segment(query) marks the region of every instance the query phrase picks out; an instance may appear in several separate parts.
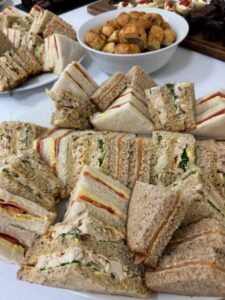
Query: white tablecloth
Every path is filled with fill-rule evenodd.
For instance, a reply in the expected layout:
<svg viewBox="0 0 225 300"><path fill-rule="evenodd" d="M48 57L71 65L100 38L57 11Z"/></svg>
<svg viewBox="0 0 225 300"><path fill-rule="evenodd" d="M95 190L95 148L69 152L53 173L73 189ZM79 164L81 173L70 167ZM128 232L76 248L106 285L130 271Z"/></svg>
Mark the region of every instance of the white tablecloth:
<svg viewBox="0 0 225 300"><path fill-rule="evenodd" d="M225 88L225 63L220 61L179 47L176 54L164 68L152 74L152 76L158 83L194 81L196 90L196 96L199 97L216 89L221 88ZM0 121L7 120L21 120L34 122L41 125L50 126L50 119L53 109L53 104L47 96L44 91L46 87L43 87L20 93L15 93L11 98L8 94L0 95ZM57 289L43 287L22 282L16 280L16 267L5 263L0 263L0 300L56 300L85 299L81 296L70 292ZM91 17L86 10L86 6L62 15L62 17L77 29L84 22ZM89 57L85 57L83 64L99 84L108 77L103 73ZM17 4L20 1L12 1Z"/></svg>

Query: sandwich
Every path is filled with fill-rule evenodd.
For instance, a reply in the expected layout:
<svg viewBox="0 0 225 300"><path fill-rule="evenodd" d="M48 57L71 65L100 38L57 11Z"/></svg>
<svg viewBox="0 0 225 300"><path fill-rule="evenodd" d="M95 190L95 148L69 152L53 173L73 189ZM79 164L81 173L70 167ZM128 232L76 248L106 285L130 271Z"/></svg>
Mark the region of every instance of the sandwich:
<svg viewBox="0 0 225 300"><path fill-rule="evenodd" d="M5 158L13 154L32 148L32 144L35 139L44 135L48 130L47 128L30 123L26 122L12 121L8 121L10 122L5 121L0 124L0 157Z"/></svg>
<svg viewBox="0 0 225 300"><path fill-rule="evenodd" d="M171 186L175 191L180 190L182 195L193 202L189 209L182 223L182 226L197 222L203 218L209 217L214 218L220 220L224 222L225 219L224 199L220 194L213 184L205 177L203 172L197 167L193 166L176 181L171 184Z"/></svg>
<svg viewBox="0 0 225 300"><path fill-rule="evenodd" d="M93 209L93 212L99 220L104 219L107 214L109 218L109 222L113 222L125 226L127 217L127 212L130 195L130 190L121 183L117 181L106 175L100 171L89 166L84 166L73 191L71 195L67 210L64 219L66 221L73 220L79 213L76 203L84 204L80 206L90 205L98 209Z"/></svg>
<svg viewBox="0 0 225 300"><path fill-rule="evenodd" d="M57 101L58 98L57 95L65 91L71 93L75 99L71 99L71 104L67 103L70 101L65 101L66 103L65 105L62 98L63 105L70 107L74 107L73 100L76 104L77 99L80 99L80 103L82 101L89 100L90 96L95 92L98 86L95 82L87 72L80 64L76 62L72 62L66 67L60 76L51 89L51 90L47 91L48 95L53 101Z"/></svg>
<svg viewBox="0 0 225 300"><path fill-rule="evenodd" d="M152 139L150 138L141 137L137 137L134 142L132 146L132 149L130 157L129 170L129 187L132 188L137 180L142 182L149 183L150 183L151 157L152 159L153 154L152 143Z"/></svg>
<svg viewBox="0 0 225 300"><path fill-rule="evenodd" d="M56 156L57 149L56 145L58 140L68 134L72 132L72 130L70 129L64 129L52 128L46 135L41 137L37 139L33 142L33 149L37 151L41 158L48 165L54 170L55 169L57 154Z"/></svg>
<svg viewBox="0 0 225 300"><path fill-rule="evenodd" d="M120 131L129 133L146 134L150 134L153 130L153 124L150 119L150 117L145 100L142 96L140 96L136 93L129 92L126 94L124 94L115 100L105 111L101 113L97 113L91 118L91 122L94 127L99 130Z"/></svg>
<svg viewBox="0 0 225 300"><path fill-rule="evenodd" d="M217 189L220 193L223 196L225 192L224 180L223 171L223 166L221 170L222 160L221 153L223 157L223 152L225 151L225 147L220 147L220 150L218 148L218 144L213 140L205 140L203 141L197 141L196 144L196 162L197 166L201 168L204 174L204 177L208 179ZM220 152L218 153L219 150Z"/></svg>
<svg viewBox="0 0 225 300"><path fill-rule="evenodd" d="M57 248L50 252L38 256L33 264L26 264L22 266L17 275L19 279L54 287L64 288L79 291L83 291L110 294L116 294L141 297L145 297L149 294L143 284L140 271L138 267L132 264L132 256L129 252L126 246L120 243L102 243L92 238L84 240L78 239L68 240L70 236L65 236L64 240L68 246L63 246L63 251L58 250Z"/></svg>
<svg viewBox="0 0 225 300"><path fill-rule="evenodd" d="M152 120L155 126L155 130L178 131L185 131L192 130L196 127L195 114L195 96L194 87L193 83L185 82L186 83L168 84L158 87L154 87L145 91L148 100L149 106L149 112Z"/></svg>
<svg viewBox="0 0 225 300"><path fill-rule="evenodd" d="M29 246L30 248L39 235L43 234L46 232L50 225L56 218L56 214L48 211L44 208L37 204L29 200L8 192L4 189L0 189L0 194L1 198L0 205L0 259L8 261L14 263L21 263L24 257L24 254Z"/></svg>
<svg viewBox="0 0 225 300"><path fill-rule="evenodd" d="M225 91L222 89L220 89L215 91L197 100L196 107L196 115L198 116L204 113L208 110L213 108L216 105L225 100Z"/></svg>
<svg viewBox="0 0 225 300"><path fill-rule="evenodd" d="M36 58L31 54L33 53L28 53L28 56L27 54L27 50L22 48L19 48L21 49L12 50L5 52L3 56L10 62L15 62L30 76L40 73L42 69L41 65L37 62Z"/></svg>
<svg viewBox="0 0 225 300"><path fill-rule="evenodd" d="M44 29L43 34L44 38L45 38L56 33L59 34L61 34L73 40L76 40L76 33L72 26L66 22L61 18L57 16L54 16L47 24Z"/></svg>
<svg viewBox="0 0 225 300"><path fill-rule="evenodd" d="M2 162L0 169L0 187L5 190L12 194L14 194L27 199L36 203L48 210L54 212L56 208L56 199L61 195L59 194L63 192L62 185L58 179L52 174L48 166L44 165L41 160L37 160L29 154L24 154L14 157ZM46 174L42 174L43 171Z"/></svg>
<svg viewBox="0 0 225 300"><path fill-rule="evenodd" d="M16 19L13 23L11 27L12 28L17 30L24 31L24 32L29 31L31 26L32 22L28 15L21 17Z"/></svg>
<svg viewBox="0 0 225 300"><path fill-rule="evenodd" d="M8 61L4 56L0 57L0 62L1 74L4 74L6 77L10 87L12 89L14 88L25 81L28 77L28 75L24 69L18 64L14 61Z"/></svg>
<svg viewBox="0 0 225 300"><path fill-rule="evenodd" d="M30 33L35 34L43 34L44 31L47 25L55 15L51 12L47 10L39 9L39 7L35 6L35 8L31 11L30 15L33 17L33 21L30 29Z"/></svg>
<svg viewBox="0 0 225 300"><path fill-rule="evenodd" d="M39 15L40 17L43 13L44 9L43 9L39 6L38 5L34 5L31 10L27 15L29 19L33 22L34 18L38 18Z"/></svg>
<svg viewBox="0 0 225 300"><path fill-rule="evenodd" d="M102 112L102 111L106 110L106 108L110 106L110 105L123 91L126 88L127 84L127 79L125 75L121 72L116 72L108 79L104 82L102 84L95 92L91 97L90 99L96 106L98 110Z"/></svg>
<svg viewBox="0 0 225 300"><path fill-rule="evenodd" d="M166 185L170 184L175 180L182 174L186 172L195 162L195 141L194 137L190 134L186 134L170 132L154 131L152 136L154 156L151 162L151 183L156 184L161 184Z"/></svg>
<svg viewBox="0 0 225 300"><path fill-rule="evenodd" d="M128 86L132 88L142 95L143 96L145 96L145 90L149 89L157 85L153 79L147 74L145 72L140 66L136 65L132 67L126 75L128 80Z"/></svg>
<svg viewBox="0 0 225 300"><path fill-rule="evenodd" d="M10 50L13 49L14 49L14 45L11 42L5 35L3 32L3 31L0 30L0 37L1 41L0 52L0 56L2 56L5 52Z"/></svg>
<svg viewBox="0 0 225 300"><path fill-rule="evenodd" d="M127 244L131 251L137 254L136 259L136 263L140 263L142 262L147 266L151 268L155 268L159 259L172 236L183 220L188 210L191 203L187 198L183 198L178 191L173 191L172 187L167 187L151 185L147 183L136 181L131 197L129 205L127 229Z"/></svg>
<svg viewBox="0 0 225 300"><path fill-rule="evenodd" d="M196 121L197 126L195 130L191 132L198 136L202 137L211 138L215 138L219 140L223 140L225 137L223 131L220 129L224 127L225 121L225 102L224 100L220 100L214 107L214 105L201 114L197 116Z"/></svg>
<svg viewBox="0 0 225 300"><path fill-rule="evenodd" d="M21 17L16 15L10 14L8 14L0 13L0 29L3 31L7 29L8 28L12 28L14 24L14 23L21 19Z"/></svg>
<svg viewBox="0 0 225 300"><path fill-rule="evenodd" d="M84 53L84 52L83 48L79 45L79 43L61 34L54 34L45 38L44 50L45 54L44 61L44 70L47 71L52 71L56 74L60 74L64 70L67 65L74 61L80 60Z"/></svg>
<svg viewBox="0 0 225 300"><path fill-rule="evenodd" d="M7 6L2 12L3 15L14 16L19 18L22 17L22 13L21 15L20 12L13 6Z"/></svg>
<svg viewBox="0 0 225 300"><path fill-rule="evenodd" d="M224 236L224 224L212 219L204 219L193 225L178 230L175 234L164 254L159 261L157 268L154 270L147 270L145 276L145 282L148 288L157 292L169 293L188 296L200 296L223 297L225 296L224 287L224 247L225 243Z"/></svg>
<svg viewBox="0 0 225 300"><path fill-rule="evenodd" d="M34 76L32 75L40 74L42 71L42 66L32 52L27 51L27 49L23 47L20 47L16 49L15 52L17 55L13 54L11 55L16 62L21 65L28 74ZM19 57L22 59L23 63L23 65L21 64L21 60L17 57Z"/></svg>

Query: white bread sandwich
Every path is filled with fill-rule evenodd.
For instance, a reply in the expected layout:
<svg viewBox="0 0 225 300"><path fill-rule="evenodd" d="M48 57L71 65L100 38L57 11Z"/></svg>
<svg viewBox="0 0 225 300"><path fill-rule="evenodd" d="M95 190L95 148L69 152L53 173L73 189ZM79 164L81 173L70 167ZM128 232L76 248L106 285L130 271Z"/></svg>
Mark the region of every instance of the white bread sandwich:
<svg viewBox="0 0 225 300"><path fill-rule="evenodd" d="M35 6L33 10L32 10L30 14L33 18L33 21L30 29L30 33L37 34L42 34L44 31L47 25L55 15L51 12L47 10L39 9L39 7Z"/></svg>
<svg viewBox="0 0 225 300"><path fill-rule="evenodd" d="M197 100L195 109L196 111L196 115L198 116L204 113L208 110L212 108L216 105L225 100L225 92L223 89L219 89L212 92L205 96L198 99Z"/></svg>
<svg viewBox="0 0 225 300"><path fill-rule="evenodd" d="M76 33L72 26L61 18L57 16L54 16L47 24L43 33L44 38L45 38L55 33L64 35L73 40L76 40Z"/></svg>
<svg viewBox="0 0 225 300"><path fill-rule="evenodd" d="M133 257L129 252L126 246L120 243L102 243L93 239L89 239L83 240L76 238L72 240L68 236L63 238L66 244L61 251L53 248L51 252L39 255L37 258L33 259L33 264L28 263L21 267L18 273L18 279L49 286L80 291L92 292L108 294L116 294L140 297L147 297L149 294L143 284L139 268L132 263Z"/></svg>
<svg viewBox="0 0 225 300"><path fill-rule="evenodd" d="M82 57L84 54L84 52L83 48L79 45L79 43L61 34L54 34L44 39L46 40L45 41L45 47L44 65L43 67L45 71L52 71L56 74L60 74L64 70L67 65L74 61L79 61Z"/></svg>
<svg viewBox="0 0 225 300"><path fill-rule="evenodd" d="M127 229L127 244L131 251L137 254L136 261L138 263L144 262L147 267L155 268L159 259L172 236L183 220L188 210L191 203L188 199L182 197L178 191L174 191L169 187L150 185L143 182L137 181L134 187L129 205Z"/></svg>
<svg viewBox="0 0 225 300"><path fill-rule="evenodd" d="M151 170L151 183L156 184L161 184L166 185L171 184L175 180L182 174L186 172L195 162L195 140L193 136L189 134L184 134L180 133L170 132L154 131L152 136L154 156L151 162L152 165Z"/></svg>
<svg viewBox="0 0 225 300"><path fill-rule="evenodd" d="M127 86L127 81L128 83L126 76L121 72L116 72L108 79L101 84L101 85L95 92L91 97L90 99L96 106L98 110L102 112L102 111L106 110L107 106L108 108L112 102L124 91Z"/></svg>
<svg viewBox="0 0 225 300"><path fill-rule="evenodd" d="M128 80L128 87L130 87L135 90L143 96L145 96L145 90L149 89L157 85L153 79L146 73L145 72L140 66L136 65L130 69L126 75Z"/></svg>
<svg viewBox="0 0 225 300"><path fill-rule="evenodd" d="M33 22L34 18L35 18L42 15L44 10L45 9L43 9L39 6L38 5L34 5L31 10L28 14L29 15L27 15L29 19Z"/></svg>
<svg viewBox="0 0 225 300"><path fill-rule="evenodd" d="M142 98L142 96L137 97L137 93L128 92L127 94L123 95L115 100L105 111L101 113L97 113L91 118L91 122L96 129L101 130L107 130L112 131L132 133L143 134L150 134L153 130L153 124L150 119L150 116L147 109L146 102Z"/></svg>
<svg viewBox="0 0 225 300"><path fill-rule="evenodd" d="M224 132L220 129L223 128L225 124L225 101L222 100L216 105L202 113L202 114L197 116L196 121L197 126L195 130L191 132L195 135L206 138L214 138L220 140L224 140L225 136Z"/></svg>
<svg viewBox="0 0 225 300"><path fill-rule="evenodd" d="M76 185L72 193L64 220L66 221L73 220L77 213L76 203L78 202L90 204L108 213L111 219L118 220L119 224L121 221L125 227L127 216L127 212L130 195L130 190L121 183L115 180L101 172L89 166L84 166Z"/></svg>
<svg viewBox="0 0 225 300"><path fill-rule="evenodd" d="M158 292L175 294L189 296L200 296L225 297L224 284L225 275L224 270L225 266L224 259L224 247L225 243L224 238L224 224L214 220L206 219L190 226L179 229L168 247L159 261L157 268L154 270L147 270L145 277L145 282L148 288L154 291Z"/></svg>
<svg viewBox="0 0 225 300"><path fill-rule="evenodd" d="M59 92L65 91L70 92L73 96L74 94L74 97L76 102L76 97L83 101L88 100L91 95L95 92L98 87L96 83L82 66L82 65L77 62L71 62L64 70L57 81L55 83L51 89L51 90L47 91L48 96L54 101L57 101L57 95L61 93ZM66 106L73 107L73 106L72 102L69 106L68 101Z"/></svg>
<svg viewBox="0 0 225 300"><path fill-rule="evenodd" d="M154 87L145 91L147 99L149 100L149 112L152 120L155 126L155 130L180 131L186 131L194 129L196 127L195 116L195 96L194 87L193 83L185 82L186 83L167 84L163 86Z"/></svg>

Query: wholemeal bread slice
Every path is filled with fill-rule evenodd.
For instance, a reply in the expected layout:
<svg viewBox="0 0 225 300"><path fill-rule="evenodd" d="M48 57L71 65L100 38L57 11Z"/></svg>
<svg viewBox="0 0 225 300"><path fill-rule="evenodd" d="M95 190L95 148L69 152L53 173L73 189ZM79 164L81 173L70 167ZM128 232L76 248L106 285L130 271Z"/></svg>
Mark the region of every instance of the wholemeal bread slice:
<svg viewBox="0 0 225 300"><path fill-rule="evenodd" d="M185 248L185 251L176 248L168 253L166 252L159 262L156 270L152 271L147 271L145 277L145 282L148 288L157 292L169 293L188 296L200 296L223 297L225 296L224 289L224 281L225 277L224 268L224 244L222 249L215 249L211 244L206 247L192 244L192 246Z"/></svg>
<svg viewBox="0 0 225 300"><path fill-rule="evenodd" d="M180 225L183 220L190 205L190 202L186 199L182 198L178 192L174 192L171 188L151 185L138 181L137 181L134 187L129 205L127 231L127 242L130 250L138 254L137 261L140 262L143 260L144 264L152 268L156 267L158 260L173 234Z"/></svg>
<svg viewBox="0 0 225 300"><path fill-rule="evenodd" d="M126 75L128 80L128 86L129 86L135 90L137 90L143 96L145 96L145 90L148 89L149 89L157 85L153 79L147 74L146 73L140 66L136 65L130 69Z"/></svg>
<svg viewBox="0 0 225 300"><path fill-rule="evenodd" d="M4 33L0 30L0 38L1 42L0 51L0 56L1 56L7 51L11 51L9 50L14 49L14 47L10 40L8 39Z"/></svg>
<svg viewBox="0 0 225 300"><path fill-rule="evenodd" d="M71 39L76 40L76 33L72 26L61 18L57 16L54 16L47 24L43 32L43 36L46 37L47 37L55 33L63 34Z"/></svg>
<svg viewBox="0 0 225 300"><path fill-rule="evenodd" d="M115 73L108 79L104 82L102 84L95 92L91 97L90 100L96 105L99 110L100 111L104 111L119 95L126 87L127 83L127 79L125 75L120 72L116 72L118 73Z"/></svg>

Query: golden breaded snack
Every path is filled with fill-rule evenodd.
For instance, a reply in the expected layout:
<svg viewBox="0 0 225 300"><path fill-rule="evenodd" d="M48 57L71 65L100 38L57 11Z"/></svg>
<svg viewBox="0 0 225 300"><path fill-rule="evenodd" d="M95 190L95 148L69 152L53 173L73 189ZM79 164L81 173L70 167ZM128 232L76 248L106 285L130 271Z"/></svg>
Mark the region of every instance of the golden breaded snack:
<svg viewBox="0 0 225 300"><path fill-rule="evenodd" d="M150 28L152 29L149 31L147 43L147 47L150 51L155 50L157 50L161 48L161 45L164 38L164 31L160 26L154 25Z"/></svg>
<svg viewBox="0 0 225 300"><path fill-rule="evenodd" d="M90 47L95 49L97 50L101 50L104 46L106 42L106 38L103 34L99 34L96 32L92 30L91 30L87 32L85 36L85 41Z"/></svg>
<svg viewBox="0 0 225 300"><path fill-rule="evenodd" d="M133 54L142 52L140 50L140 49L137 44L130 44L124 43L120 43L116 45L114 53L117 54Z"/></svg>
<svg viewBox="0 0 225 300"><path fill-rule="evenodd" d="M165 30L164 33L164 38L162 42L163 47L164 46L168 46L174 43L176 39L177 35L176 34L174 30L173 32L173 30L169 28Z"/></svg>
<svg viewBox="0 0 225 300"><path fill-rule="evenodd" d="M129 43L136 44L139 46L140 50L142 50L146 48L147 36L145 29L141 22L136 22L132 21L125 25L119 34L120 38L120 42L125 43Z"/></svg>
<svg viewBox="0 0 225 300"><path fill-rule="evenodd" d="M131 16L127 13L123 12L115 19L120 26L122 27L127 24L127 23L131 21Z"/></svg>
<svg viewBox="0 0 225 300"><path fill-rule="evenodd" d="M113 42L109 42L111 43L108 43L104 46L102 50L103 52L114 53L115 49L115 43Z"/></svg>
<svg viewBox="0 0 225 300"><path fill-rule="evenodd" d="M119 30L115 30L108 39L108 40L106 41L111 42L119 43Z"/></svg>

